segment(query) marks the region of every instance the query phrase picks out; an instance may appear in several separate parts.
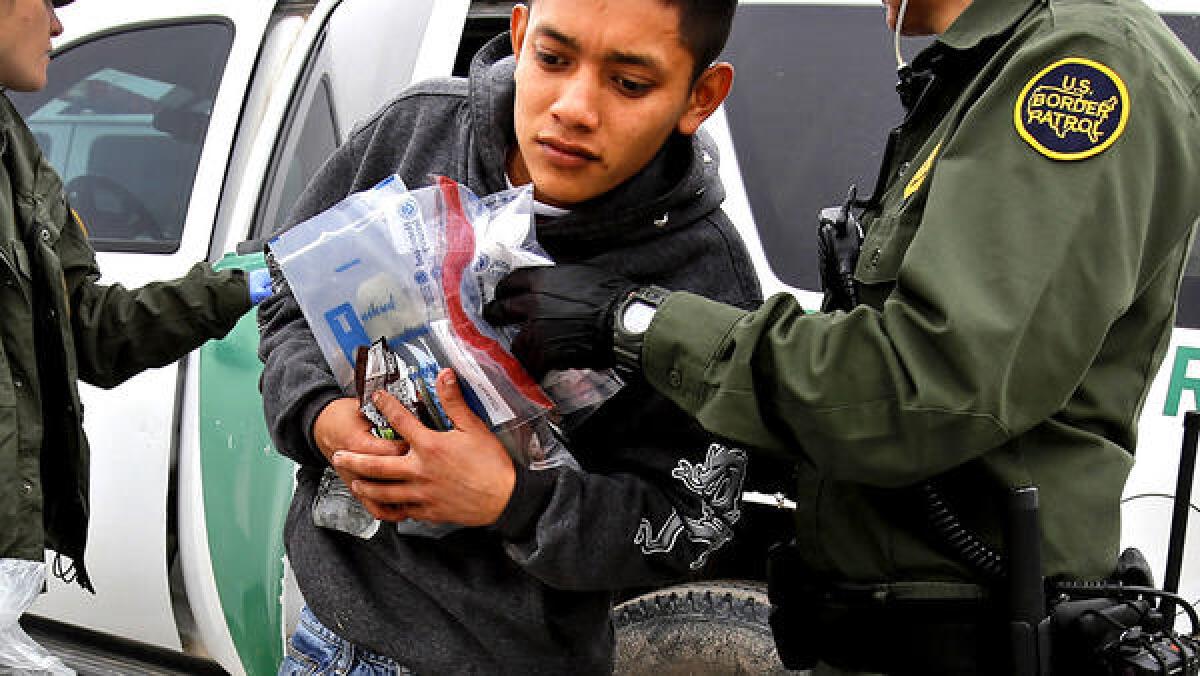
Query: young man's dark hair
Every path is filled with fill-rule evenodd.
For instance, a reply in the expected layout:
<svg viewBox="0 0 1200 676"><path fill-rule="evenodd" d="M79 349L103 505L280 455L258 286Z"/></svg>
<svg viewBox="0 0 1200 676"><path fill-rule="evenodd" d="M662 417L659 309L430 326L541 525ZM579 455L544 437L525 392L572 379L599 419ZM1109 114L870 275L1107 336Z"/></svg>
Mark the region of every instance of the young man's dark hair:
<svg viewBox="0 0 1200 676"><path fill-rule="evenodd" d="M685 46L694 59L693 70L693 80L699 77L707 67L716 61L728 39L737 5L737 0L661 0L662 4L678 8L680 12L680 32ZM527 0L526 5L533 6L537 0Z"/></svg>
<svg viewBox="0 0 1200 676"><path fill-rule="evenodd" d="M695 60L692 77L697 77L711 64L716 61L728 38L738 0L663 0L669 4L679 7L681 14L680 28L684 41Z"/></svg>
<svg viewBox="0 0 1200 676"><path fill-rule="evenodd" d="M446 433L425 429L391 397L377 403L406 442L375 439L354 398L340 391L292 294L284 287L260 312L264 412L277 448L300 464L286 535L289 558L306 603L283 674L350 656L425 673L608 674L613 668L614 648L610 609L616 590L660 585L696 571L734 533L745 453L718 445L664 398L639 385L627 386L584 421L566 425L566 445L579 466L537 470L514 465L494 434L466 408L449 371L437 378L438 393L455 429ZM481 195L532 182L540 245L557 261L584 261L622 274L746 306L760 298L752 263L723 211L715 150L698 128L727 95L733 74L729 64L708 64L696 76L688 48L678 36L679 9L661 0L541 0L513 8L510 34L491 41L473 58L468 79L441 79L412 86L351 134L304 191L290 220L300 222L395 172L411 187L425 185L432 173L451 177ZM331 466L375 516L387 522L367 541L313 524L312 502ZM436 539L400 535L392 523L407 518L468 526Z"/></svg>

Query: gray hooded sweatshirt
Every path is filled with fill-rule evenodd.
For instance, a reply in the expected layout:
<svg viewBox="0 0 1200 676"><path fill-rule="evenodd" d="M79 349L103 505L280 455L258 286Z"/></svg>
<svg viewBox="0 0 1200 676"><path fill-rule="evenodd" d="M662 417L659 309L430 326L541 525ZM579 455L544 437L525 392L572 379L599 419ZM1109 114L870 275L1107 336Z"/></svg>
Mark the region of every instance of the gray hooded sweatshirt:
<svg viewBox="0 0 1200 676"><path fill-rule="evenodd" d="M461 673L610 673L614 648L609 606L618 590L660 585L696 572L732 533L747 455L718 444L672 404L641 383L628 385L577 428L568 430L568 447L583 469L518 470L514 493L498 522L491 527L461 529L439 539L404 536L385 526L370 541L314 526L310 508L325 461L310 436L315 416L341 393L291 293L285 288L260 306L262 389L267 422L279 451L299 463L296 491L286 526L286 548L305 601L321 622L340 636L422 674ZM688 290L749 309L762 300L752 264L736 232L719 207L724 195L717 173L716 153L706 138L675 136L643 171L615 189L538 228L539 243L559 262L585 262L620 273L638 282ZM505 158L513 143L514 64L506 35L493 40L475 56L468 79L439 79L410 87L355 130L312 180L294 209L290 222L299 223L395 172L412 188L427 185L434 173L451 177L482 196L506 188Z"/></svg>

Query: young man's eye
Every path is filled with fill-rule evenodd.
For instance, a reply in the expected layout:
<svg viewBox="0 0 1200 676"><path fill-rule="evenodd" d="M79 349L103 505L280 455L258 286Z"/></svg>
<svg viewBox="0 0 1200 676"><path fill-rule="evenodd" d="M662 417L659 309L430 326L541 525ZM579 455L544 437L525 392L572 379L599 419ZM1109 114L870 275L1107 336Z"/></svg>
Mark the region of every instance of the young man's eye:
<svg viewBox="0 0 1200 676"><path fill-rule="evenodd" d="M560 67L566 64L566 59L556 54L550 52L538 50L535 53L537 60L545 66L550 67Z"/></svg>
<svg viewBox="0 0 1200 676"><path fill-rule="evenodd" d="M623 93L629 96L643 96L651 90L652 85L648 83L617 76L614 81L619 90Z"/></svg>

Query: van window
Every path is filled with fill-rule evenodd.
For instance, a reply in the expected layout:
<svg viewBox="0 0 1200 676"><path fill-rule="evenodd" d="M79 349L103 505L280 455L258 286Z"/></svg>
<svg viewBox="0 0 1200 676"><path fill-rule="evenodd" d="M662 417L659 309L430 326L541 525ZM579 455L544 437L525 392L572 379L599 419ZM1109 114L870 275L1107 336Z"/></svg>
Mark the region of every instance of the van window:
<svg viewBox="0 0 1200 676"><path fill-rule="evenodd" d="M71 206L81 214L96 250L165 253L177 251L214 99L232 43L232 29L224 23L202 22L145 27L104 36L56 54L50 66L48 87L41 92L10 95L15 105L26 119L49 160L62 177Z"/></svg>
<svg viewBox="0 0 1200 676"><path fill-rule="evenodd" d="M285 224L291 210L309 181L339 145L338 130L331 102L328 77L311 78L311 70L307 77L304 93L298 100L298 106L289 112L287 128L269 173L270 183L265 199L265 206L252 232L252 237L260 238L274 232Z"/></svg>

